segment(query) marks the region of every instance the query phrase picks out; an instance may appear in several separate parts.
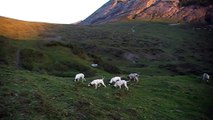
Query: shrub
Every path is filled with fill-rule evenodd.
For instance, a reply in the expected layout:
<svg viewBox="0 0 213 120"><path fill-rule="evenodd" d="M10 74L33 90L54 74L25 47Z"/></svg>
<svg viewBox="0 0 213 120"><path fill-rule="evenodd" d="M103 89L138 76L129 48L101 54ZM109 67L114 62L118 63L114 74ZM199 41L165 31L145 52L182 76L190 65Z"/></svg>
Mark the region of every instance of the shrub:
<svg viewBox="0 0 213 120"><path fill-rule="evenodd" d="M45 40L43 44L48 47L57 46L66 46L66 45L63 41L59 40L47 40L46 42Z"/></svg>
<svg viewBox="0 0 213 120"><path fill-rule="evenodd" d="M44 45L48 47L61 46L66 47L71 49L72 53L80 57L85 59L86 57L86 53L82 48L75 44L74 46L72 43L67 43L63 41L59 40L52 40L50 41L46 41L45 40Z"/></svg>
<svg viewBox="0 0 213 120"><path fill-rule="evenodd" d="M99 57L93 54L89 53L88 55L93 58L93 62L98 64L100 68L101 69L107 72L115 74L116 73L121 73L121 70L117 67L114 65L108 63L104 61Z"/></svg>
<svg viewBox="0 0 213 120"><path fill-rule="evenodd" d="M6 55L5 48L6 42L5 38L0 36L0 64L6 64L7 63L6 59Z"/></svg>
<svg viewBox="0 0 213 120"><path fill-rule="evenodd" d="M69 48L71 48L73 54L74 54L80 57L81 58L86 59L87 55L85 51L80 47L77 45L68 44Z"/></svg>
<svg viewBox="0 0 213 120"><path fill-rule="evenodd" d="M203 71L201 67L197 65L190 63L176 63L178 64L173 64L159 65L159 69L160 68L166 69L174 73L182 75L194 74L195 75L200 75L202 72Z"/></svg>
<svg viewBox="0 0 213 120"><path fill-rule="evenodd" d="M73 62L63 61L62 62L58 62L53 65L48 69L48 73L51 74L58 76L64 77L68 77L73 76L76 74L72 71L76 71L83 72L88 78L88 76L90 77L94 76L96 72L93 70L88 66L83 65L77 62Z"/></svg>
<svg viewBox="0 0 213 120"><path fill-rule="evenodd" d="M41 64L45 62L45 56L42 52L31 49L22 49L20 52L20 63L21 67L28 70L32 70L39 69L39 64Z"/></svg>

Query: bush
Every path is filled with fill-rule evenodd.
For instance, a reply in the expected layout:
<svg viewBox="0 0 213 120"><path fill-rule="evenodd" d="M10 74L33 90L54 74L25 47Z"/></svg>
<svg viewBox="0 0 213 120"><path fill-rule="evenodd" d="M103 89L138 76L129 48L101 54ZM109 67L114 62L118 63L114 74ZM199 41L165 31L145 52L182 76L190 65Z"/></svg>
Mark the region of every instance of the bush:
<svg viewBox="0 0 213 120"><path fill-rule="evenodd" d="M121 70L117 67L116 66L103 61L101 58L95 55L90 53L89 55L88 53L89 56L93 58L93 63L95 63L99 65L100 69L101 69L107 72L115 74L116 73L121 73Z"/></svg>
<svg viewBox="0 0 213 120"><path fill-rule="evenodd" d="M57 46L66 46L66 45L63 41L59 40L61 41L57 40L47 40L49 41L44 41L44 45L48 47Z"/></svg>
<svg viewBox="0 0 213 120"><path fill-rule="evenodd" d="M82 48L77 45L75 45L69 44L69 46L68 44L69 48L71 48L73 54L74 54L80 57L81 58L86 59L87 58L87 54L86 53Z"/></svg>
<svg viewBox="0 0 213 120"><path fill-rule="evenodd" d="M21 67L28 70L32 70L39 69L40 65L42 66L42 62L43 64L46 60L45 61L45 56L42 52L31 49L22 49L20 52L20 63Z"/></svg>
<svg viewBox="0 0 213 120"><path fill-rule="evenodd" d="M49 68L48 73L51 74L58 76L64 77L68 77L76 75L75 74L73 71L78 71L82 72L87 76L91 77L95 75L96 72L93 70L88 66L86 66L76 62L74 63L66 61L61 61L63 62L58 62L53 65L51 65L53 66Z"/></svg>
<svg viewBox="0 0 213 120"><path fill-rule="evenodd" d="M70 48L73 54L74 54L80 57L85 59L86 57L86 53L82 48L75 44L76 45L70 44L72 43L67 43L63 41L59 40L61 41L57 40L53 40L49 41L45 41L44 45L48 47L60 46Z"/></svg>
<svg viewBox="0 0 213 120"><path fill-rule="evenodd" d="M197 65L189 63L180 63L176 64L173 64L159 65L159 69L160 68L166 69L174 73L182 75L194 74L195 75L200 75L202 72L203 71L201 67Z"/></svg>
<svg viewBox="0 0 213 120"><path fill-rule="evenodd" d="M6 50L5 52L6 39L5 41L6 38L0 36L0 64L6 64L7 63L6 58Z"/></svg>

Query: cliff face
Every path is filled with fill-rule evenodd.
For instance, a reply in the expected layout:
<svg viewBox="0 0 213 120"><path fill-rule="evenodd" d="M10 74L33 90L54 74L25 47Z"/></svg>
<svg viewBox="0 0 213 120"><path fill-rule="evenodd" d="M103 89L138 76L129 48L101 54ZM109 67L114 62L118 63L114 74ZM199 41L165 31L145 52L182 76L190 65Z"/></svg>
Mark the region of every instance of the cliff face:
<svg viewBox="0 0 213 120"><path fill-rule="evenodd" d="M139 19L151 21L164 21L183 22L187 22L191 23L192 22L207 23L212 23L213 16L211 11L213 10L212 5L207 6L203 6L193 5L185 7L179 7L179 0L111 0L108 2L90 16L80 23L85 25L94 24L98 24L110 22L115 21L124 20Z"/></svg>

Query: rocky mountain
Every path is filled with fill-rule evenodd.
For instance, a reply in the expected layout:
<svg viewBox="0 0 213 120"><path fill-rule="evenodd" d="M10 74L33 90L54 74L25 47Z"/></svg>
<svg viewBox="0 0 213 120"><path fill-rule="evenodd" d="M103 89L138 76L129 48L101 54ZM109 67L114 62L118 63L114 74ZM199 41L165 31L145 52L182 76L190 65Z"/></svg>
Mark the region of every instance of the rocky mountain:
<svg viewBox="0 0 213 120"><path fill-rule="evenodd" d="M163 21L182 22L186 22L193 23L195 22L212 24L213 22L213 12L212 2L208 0L204 0L204 2L203 3L195 2L198 0L144 0L111 0L108 2L83 21L80 23L86 25L94 24L98 24L116 21L125 20L129 20L136 19L148 21Z"/></svg>

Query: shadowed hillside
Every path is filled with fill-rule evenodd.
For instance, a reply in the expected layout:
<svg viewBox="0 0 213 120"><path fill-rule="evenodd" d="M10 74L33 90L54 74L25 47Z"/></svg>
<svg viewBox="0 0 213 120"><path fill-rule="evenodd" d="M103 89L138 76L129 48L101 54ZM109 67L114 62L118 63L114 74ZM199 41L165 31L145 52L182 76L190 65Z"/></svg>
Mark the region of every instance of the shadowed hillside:
<svg viewBox="0 0 213 120"><path fill-rule="evenodd" d="M75 25L62 25L42 23L31 23L4 18L0 18L1 26L0 39L0 95L2 99L0 101L0 119L29 119L33 120L42 119L54 120L59 119L69 119L80 120L78 119L129 120L138 119L151 120L155 119L162 120L168 119L177 120L192 120L196 119L211 120L213 107L213 96L212 78L209 84L204 83L200 77L205 71L212 76L213 66L213 62L211 58L213 57L213 35L211 29L207 27L201 27L184 24L174 24L155 22L144 22L140 21L118 22L101 25L91 25L87 26ZM137 71L140 75L138 83L132 81L128 82L129 90L115 88L107 85L110 79L114 76L120 76L127 81L127 74ZM105 77L104 81L107 87L99 87L97 91L94 88L87 86L93 79ZM73 82L75 75L80 72L84 73L87 81L85 82ZM91 67L91 63L98 63L98 68ZM1 32L8 29L11 24L12 26L9 32ZM25 33L30 30L32 34ZM6 21L12 21L8 24Z"/></svg>
<svg viewBox="0 0 213 120"><path fill-rule="evenodd" d="M29 27L36 33L33 39L39 41L35 41L36 44L45 44L43 45L36 45L39 47L44 46L50 47L59 46L71 49L77 50L75 54L83 54L90 55L91 53L103 58L103 59L109 63L116 63L119 68L125 71L132 71L130 70L126 70L125 67L129 67L135 69L138 67L142 69L139 70L148 70L152 68L152 67L156 68L165 69L173 73L182 74L194 74L198 75L205 71L211 73L212 69L212 62L210 58L212 57L212 33L211 28L195 27L189 25L183 24L176 24L145 22L135 21L130 22L124 22L101 25L88 26L74 25L65 25L43 24L43 26L50 26L47 31L39 32L39 27ZM19 38L25 38L27 41L33 38L20 34ZM24 22L20 25L28 27L28 25L23 24ZM1 33L2 35L7 37L7 34ZM18 33L21 31L13 31L14 33ZM158 71L158 69L154 72L162 72L162 70ZM18 39L15 36L14 39ZM32 46L33 44L35 43L31 42Z"/></svg>

